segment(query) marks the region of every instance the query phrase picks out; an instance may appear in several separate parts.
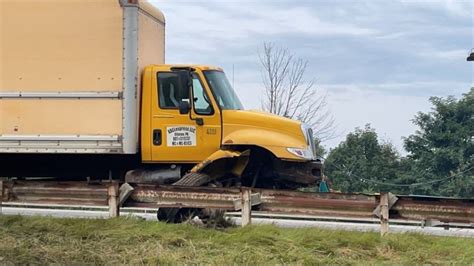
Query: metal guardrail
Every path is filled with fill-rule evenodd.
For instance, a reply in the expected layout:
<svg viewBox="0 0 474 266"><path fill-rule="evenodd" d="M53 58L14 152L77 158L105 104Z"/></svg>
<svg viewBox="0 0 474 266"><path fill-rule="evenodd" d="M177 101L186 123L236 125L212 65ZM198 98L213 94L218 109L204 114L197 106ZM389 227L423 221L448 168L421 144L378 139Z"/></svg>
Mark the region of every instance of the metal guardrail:
<svg viewBox="0 0 474 266"><path fill-rule="evenodd" d="M391 209L391 217L412 220L436 220L447 223L465 223L474 224L474 199L452 198L421 196L397 196L398 199Z"/></svg>
<svg viewBox="0 0 474 266"><path fill-rule="evenodd" d="M82 182L23 181L0 181L2 201L9 202L37 204L99 206L108 206L110 217L119 216L119 206L141 208L208 208L235 211L241 210L243 226L250 223L252 208L263 212L282 215L288 214L333 217L344 217L354 219L372 219L378 217L381 223L381 232L385 233L388 229L389 218L394 219L413 221L420 221L426 224L446 223L462 223L470 226L474 225L474 199L462 199L419 196L397 196L387 193L370 195L345 193L315 193L279 190L240 188L183 187L136 184L131 187L125 183L120 190L118 182L105 182L94 184L89 184Z"/></svg>
<svg viewBox="0 0 474 266"><path fill-rule="evenodd" d="M184 187L166 186L144 185L135 185L134 189L126 203L126 206L141 207L152 207L189 208L209 208L234 210L236 209L235 202L241 198L240 190L236 189L215 188L201 187Z"/></svg>
<svg viewBox="0 0 474 266"><path fill-rule="evenodd" d="M291 191L279 190L260 190L262 202L260 206L260 210L269 212L280 213L289 213L332 216L343 217L373 217L373 211L378 206L379 202L376 196L360 194L340 193L315 193Z"/></svg>
<svg viewBox="0 0 474 266"><path fill-rule="evenodd" d="M89 184L84 182L65 182L43 181L0 181L0 208L3 201L4 202L61 205L105 206L109 207L110 217L118 216L118 205L119 195L118 191L119 187L117 182Z"/></svg>

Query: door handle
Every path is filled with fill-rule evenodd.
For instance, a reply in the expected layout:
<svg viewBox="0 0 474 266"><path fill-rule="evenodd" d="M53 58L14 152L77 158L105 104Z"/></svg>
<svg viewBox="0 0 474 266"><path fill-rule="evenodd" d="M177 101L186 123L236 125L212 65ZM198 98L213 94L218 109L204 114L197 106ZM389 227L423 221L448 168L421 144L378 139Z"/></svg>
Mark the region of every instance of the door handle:
<svg viewBox="0 0 474 266"><path fill-rule="evenodd" d="M200 126L204 125L204 122L203 118L198 118L200 117L193 119L194 121L195 119L196 124Z"/></svg>
<svg viewBox="0 0 474 266"><path fill-rule="evenodd" d="M153 145L161 145L162 143L162 133L161 129L154 129L153 132Z"/></svg>

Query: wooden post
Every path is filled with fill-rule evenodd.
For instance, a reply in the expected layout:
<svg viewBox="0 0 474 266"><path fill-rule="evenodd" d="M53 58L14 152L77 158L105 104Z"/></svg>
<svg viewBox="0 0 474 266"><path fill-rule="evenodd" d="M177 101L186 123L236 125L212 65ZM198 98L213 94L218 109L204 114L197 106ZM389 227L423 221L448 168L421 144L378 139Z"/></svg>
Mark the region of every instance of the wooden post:
<svg viewBox="0 0 474 266"><path fill-rule="evenodd" d="M252 209L251 200L251 189L247 188L242 188L241 193L241 200L242 204L241 213L241 223L242 227L246 226L251 224L251 207Z"/></svg>
<svg viewBox="0 0 474 266"><path fill-rule="evenodd" d="M387 234L389 230L389 193L385 192L384 192L380 194L380 209L381 213L380 218L381 223L381 227L380 231L382 237L383 236Z"/></svg>
<svg viewBox="0 0 474 266"><path fill-rule="evenodd" d="M3 194L3 180L0 180L0 215L2 214L2 210Z"/></svg>
<svg viewBox="0 0 474 266"><path fill-rule="evenodd" d="M109 217L111 218L118 217L119 215L119 205L118 198L119 200L119 195L118 191L119 191L117 182L111 182L108 187L108 199L109 213Z"/></svg>

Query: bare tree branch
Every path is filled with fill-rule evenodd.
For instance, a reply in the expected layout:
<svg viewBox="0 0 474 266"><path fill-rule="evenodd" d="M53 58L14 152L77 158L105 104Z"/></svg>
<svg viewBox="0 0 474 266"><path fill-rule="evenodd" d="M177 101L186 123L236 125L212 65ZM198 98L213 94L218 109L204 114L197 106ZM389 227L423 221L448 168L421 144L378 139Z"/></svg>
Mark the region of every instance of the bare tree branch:
<svg viewBox="0 0 474 266"><path fill-rule="evenodd" d="M334 120L327 107L327 95L323 95L315 88L315 79L305 80L308 61L302 58L297 58L286 48L277 47L272 43L263 43L263 51L259 51L258 55L261 66L262 81L265 88L264 100L262 100L262 108L268 112L294 119L297 119L311 126L315 135L321 142L335 137L336 131Z"/></svg>

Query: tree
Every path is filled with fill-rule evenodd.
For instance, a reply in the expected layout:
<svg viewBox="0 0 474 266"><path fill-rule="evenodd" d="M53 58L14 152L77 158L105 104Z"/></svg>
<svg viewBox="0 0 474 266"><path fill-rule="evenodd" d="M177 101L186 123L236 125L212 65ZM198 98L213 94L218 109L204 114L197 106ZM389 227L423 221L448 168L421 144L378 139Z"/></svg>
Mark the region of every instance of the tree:
<svg viewBox="0 0 474 266"><path fill-rule="evenodd" d="M304 59L296 57L288 49L277 47L271 43L264 43L262 52L259 52L259 58L262 69L262 77L265 90L265 95L262 104L263 109L271 113L302 121L312 127L316 138L322 141L332 138L335 134L334 120L327 109L326 95L321 95L316 88L314 79L307 80L305 77L308 65L308 61Z"/></svg>
<svg viewBox="0 0 474 266"><path fill-rule="evenodd" d="M400 156L399 156L392 144L379 141L376 131L367 124L364 129L356 128L355 132L349 133L344 141L340 143L337 147L331 150L325 162L325 173L331 181L333 189L345 192L371 192L390 191L394 192L392 187L382 184L385 183L392 183L399 178L400 174L399 170L401 166Z"/></svg>
<svg viewBox="0 0 474 266"><path fill-rule="evenodd" d="M319 159L323 160L327 153L327 151L323 144L322 144L320 139L316 138L314 139L316 154L318 158Z"/></svg>
<svg viewBox="0 0 474 266"><path fill-rule="evenodd" d="M411 178L404 180L426 184L411 187L411 193L449 196L474 197L474 87L459 100L453 97L442 98L436 97L429 98L433 106L433 111L428 113L419 112L413 121L419 128L416 133L405 139L405 148L409 153L408 158L411 162Z"/></svg>
<svg viewBox="0 0 474 266"><path fill-rule="evenodd" d="M376 132L369 126L349 134L341 144L330 152L325 164L326 168L326 175L331 179L334 188L346 192L372 192L389 191L399 194L417 194L472 198L474 194L474 87L459 100L453 97L442 98L436 97L429 98L433 106L431 113L418 113L413 121L419 128L414 134L405 139L404 148L410 153L405 157L400 157L391 144L378 141Z"/></svg>

